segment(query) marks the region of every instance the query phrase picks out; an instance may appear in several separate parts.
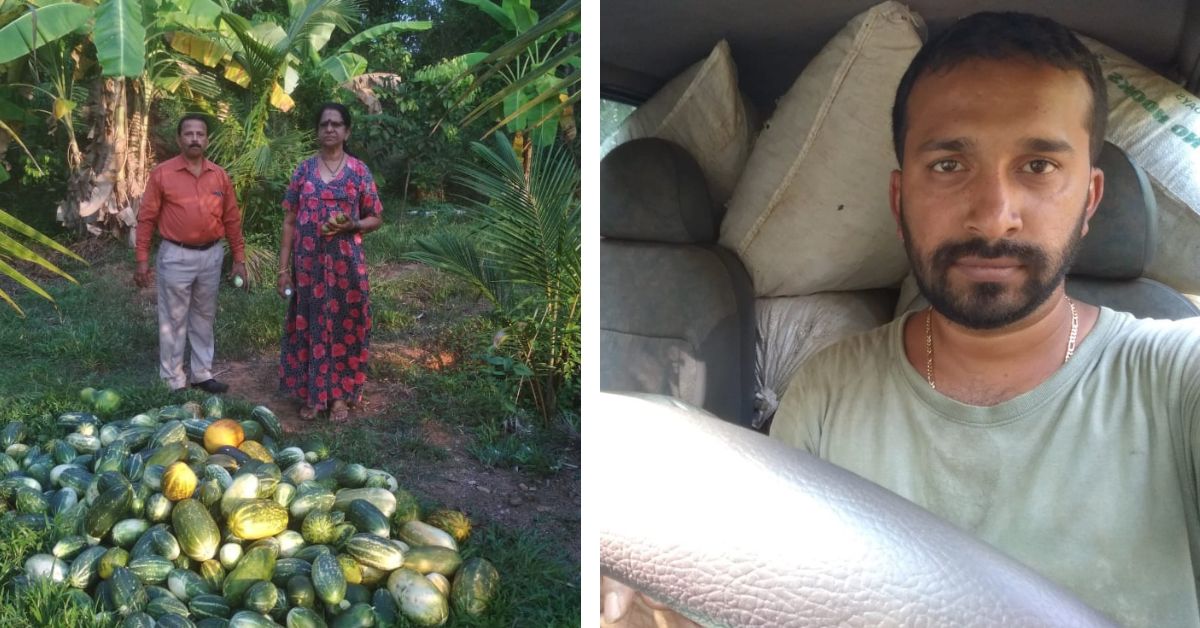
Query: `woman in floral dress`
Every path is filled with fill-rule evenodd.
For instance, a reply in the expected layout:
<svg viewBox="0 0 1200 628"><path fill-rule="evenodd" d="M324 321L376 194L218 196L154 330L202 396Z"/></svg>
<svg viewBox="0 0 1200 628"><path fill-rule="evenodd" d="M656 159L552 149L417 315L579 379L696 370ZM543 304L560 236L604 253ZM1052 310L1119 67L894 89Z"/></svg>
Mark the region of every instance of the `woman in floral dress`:
<svg viewBox="0 0 1200 628"><path fill-rule="evenodd" d="M301 417L309 421L327 409L332 422L345 422L348 417L348 406L360 402L365 379L371 326L368 277L361 235L380 227L382 208L372 175L364 163L345 152L344 146L351 129L351 116L343 104L329 103L322 105L317 115L318 154L298 164L282 202L285 211L280 252L278 290L289 302L282 342L279 374L281 391L301 399Z"/></svg>

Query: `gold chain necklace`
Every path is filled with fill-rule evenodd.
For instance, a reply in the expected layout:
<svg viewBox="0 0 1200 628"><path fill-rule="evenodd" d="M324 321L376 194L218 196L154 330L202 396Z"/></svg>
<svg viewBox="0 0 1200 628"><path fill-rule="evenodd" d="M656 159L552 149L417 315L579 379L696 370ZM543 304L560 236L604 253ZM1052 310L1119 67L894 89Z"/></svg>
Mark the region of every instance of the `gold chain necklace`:
<svg viewBox="0 0 1200 628"><path fill-rule="evenodd" d="M932 306L927 312L925 323L926 372L926 379L931 388L937 390L934 378L934 355L932 331ZM1067 364L1073 355L1075 350L1078 328L1078 318L1076 306L1070 298L1064 295L1065 299L1069 306L1071 314L1071 325L1067 348L1064 356L1063 365Z"/></svg>
<svg viewBox="0 0 1200 628"><path fill-rule="evenodd" d="M324 158L320 158L322 164L330 174L331 177L336 176L337 173L341 168L345 161L346 157L346 153L344 151L338 163L338 167L335 169L331 169L328 164Z"/></svg>

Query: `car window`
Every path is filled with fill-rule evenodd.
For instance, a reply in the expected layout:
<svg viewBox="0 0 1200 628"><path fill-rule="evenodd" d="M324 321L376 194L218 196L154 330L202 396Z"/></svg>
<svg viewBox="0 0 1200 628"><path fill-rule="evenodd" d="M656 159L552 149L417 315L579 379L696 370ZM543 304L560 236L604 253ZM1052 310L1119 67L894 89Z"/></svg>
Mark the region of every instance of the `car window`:
<svg viewBox="0 0 1200 628"><path fill-rule="evenodd" d="M600 111L601 133L600 140L602 144L619 129L622 122L631 114L636 110L637 106L627 104L612 100L602 98Z"/></svg>

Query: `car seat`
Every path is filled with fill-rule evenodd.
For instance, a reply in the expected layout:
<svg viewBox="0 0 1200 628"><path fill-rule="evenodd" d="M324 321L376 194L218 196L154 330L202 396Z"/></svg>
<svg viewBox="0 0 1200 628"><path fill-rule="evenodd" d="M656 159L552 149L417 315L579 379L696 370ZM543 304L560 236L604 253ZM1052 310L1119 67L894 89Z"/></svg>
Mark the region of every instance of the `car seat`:
<svg viewBox="0 0 1200 628"><path fill-rule="evenodd" d="M1088 235L1084 238L1080 252L1067 280L1067 292L1072 296L1086 302L1128 312L1143 318L1177 319L1200 316L1200 308L1171 287L1141 276L1151 263L1158 242L1157 225L1157 207L1153 190L1145 172L1130 160L1121 149L1107 142L1102 150L1098 164L1105 174L1105 190L1100 206L1090 222Z"/></svg>
<svg viewBox="0 0 1200 628"><path fill-rule="evenodd" d="M1140 318L1177 319L1200 316L1200 308L1173 288L1142 276L1152 261L1157 243L1157 207L1152 187L1145 173L1116 145L1105 143L1098 164L1105 174L1105 189L1100 205L1089 224L1089 232L1083 239L1079 253L1066 281L1066 291L1072 297L1085 302L1131 313ZM910 275L902 291L898 313L920 309L929 304L917 293Z"/></svg>
<svg viewBox="0 0 1200 628"><path fill-rule="evenodd" d="M672 396L740 425L749 426L754 415L755 321L753 293L749 276L735 255L716 244L721 213L713 204L701 169L685 149L664 140L647 137L618 146L603 159L600 166L601 220L600 389L607 391L659 393Z"/></svg>

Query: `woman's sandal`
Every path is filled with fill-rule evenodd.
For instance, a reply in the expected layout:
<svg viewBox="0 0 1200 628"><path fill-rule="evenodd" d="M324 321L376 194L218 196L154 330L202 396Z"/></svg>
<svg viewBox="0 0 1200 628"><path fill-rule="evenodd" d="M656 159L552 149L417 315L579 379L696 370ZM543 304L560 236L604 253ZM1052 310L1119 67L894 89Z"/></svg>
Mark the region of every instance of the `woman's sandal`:
<svg viewBox="0 0 1200 628"><path fill-rule="evenodd" d="M317 408L303 405L299 413L301 420L308 422L315 420L319 411Z"/></svg>
<svg viewBox="0 0 1200 628"><path fill-rule="evenodd" d="M347 405L343 404L335 404L330 411L330 421L335 424L343 424L349 422L349 409Z"/></svg>

